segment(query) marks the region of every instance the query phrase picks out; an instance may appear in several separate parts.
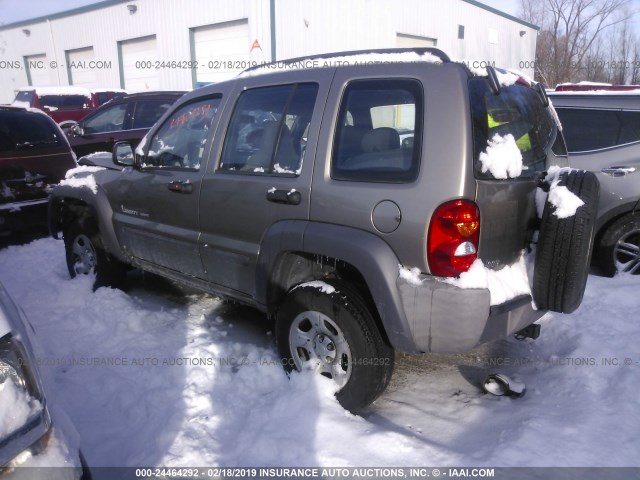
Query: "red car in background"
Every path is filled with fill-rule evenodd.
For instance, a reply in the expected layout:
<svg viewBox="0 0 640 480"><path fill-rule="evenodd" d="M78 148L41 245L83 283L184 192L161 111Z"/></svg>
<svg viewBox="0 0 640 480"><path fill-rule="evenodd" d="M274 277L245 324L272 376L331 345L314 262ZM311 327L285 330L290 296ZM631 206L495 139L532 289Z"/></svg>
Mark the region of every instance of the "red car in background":
<svg viewBox="0 0 640 480"><path fill-rule="evenodd" d="M19 90L12 104L19 107L40 109L49 115L57 123L64 128L76 123L98 107L112 99L117 98L126 94L125 90L115 89L93 89L71 86L56 86L52 87L24 87Z"/></svg>

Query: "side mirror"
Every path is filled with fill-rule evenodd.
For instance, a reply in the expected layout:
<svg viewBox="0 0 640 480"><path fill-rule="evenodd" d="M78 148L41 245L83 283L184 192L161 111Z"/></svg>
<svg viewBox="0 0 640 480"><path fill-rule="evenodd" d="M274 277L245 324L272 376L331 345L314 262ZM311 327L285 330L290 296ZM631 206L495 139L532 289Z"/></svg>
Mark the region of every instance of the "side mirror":
<svg viewBox="0 0 640 480"><path fill-rule="evenodd" d="M83 129L80 125L76 123L69 128L69 131L75 136L84 136L85 133Z"/></svg>
<svg viewBox="0 0 640 480"><path fill-rule="evenodd" d="M113 164L124 167L133 167L135 163L134 151L132 147L129 143L125 142L118 142L114 144L112 156Z"/></svg>

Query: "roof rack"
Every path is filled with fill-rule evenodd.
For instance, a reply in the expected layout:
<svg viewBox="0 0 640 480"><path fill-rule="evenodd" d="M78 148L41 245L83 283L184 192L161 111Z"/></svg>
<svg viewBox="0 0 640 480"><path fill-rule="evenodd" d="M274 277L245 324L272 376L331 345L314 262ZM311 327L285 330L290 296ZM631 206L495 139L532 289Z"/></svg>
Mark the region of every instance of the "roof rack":
<svg viewBox="0 0 640 480"><path fill-rule="evenodd" d="M286 65L298 63L311 60L329 60L333 58L346 57L370 54L395 54L412 52L421 55L428 53L438 58L444 63L452 62L450 57L440 49L431 47L418 47L414 48L395 48L381 49L359 50L336 52L326 53L280 60L253 66L246 69L242 72L247 72L251 71L272 65Z"/></svg>

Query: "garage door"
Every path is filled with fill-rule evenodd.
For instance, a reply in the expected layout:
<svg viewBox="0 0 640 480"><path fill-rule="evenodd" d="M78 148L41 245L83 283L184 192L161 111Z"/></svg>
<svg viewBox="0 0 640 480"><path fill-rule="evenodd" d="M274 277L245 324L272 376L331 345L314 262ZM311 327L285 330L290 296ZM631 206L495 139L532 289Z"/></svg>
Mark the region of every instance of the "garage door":
<svg viewBox="0 0 640 480"><path fill-rule="evenodd" d="M156 39L155 35L141 38L128 40L119 42L120 68L121 87L130 92L149 90L156 90L160 89L160 70L154 69L154 63L158 60Z"/></svg>
<svg viewBox="0 0 640 480"><path fill-rule="evenodd" d="M38 55L33 55L24 57L28 82L29 86L46 86L51 85L51 81L49 71L49 65L47 61L46 54L42 54Z"/></svg>
<svg viewBox="0 0 640 480"><path fill-rule="evenodd" d="M67 69L69 85L81 86L89 88L96 86L97 78L97 70L90 67L95 67L92 63L95 59L93 47L65 51L66 55Z"/></svg>
<svg viewBox="0 0 640 480"><path fill-rule="evenodd" d="M431 47L435 47L437 44L437 39L426 37L403 34L397 33L396 47L401 48L410 48Z"/></svg>
<svg viewBox="0 0 640 480"><path fill-rule="evenodd" d="M199 84L216 82L233 77L240 71L247 67L250 60L251 43L249 37L248 20L244 19L236 21L204 26L191 29L192 41L192 58L197 61L198 67L194 87Z"/></svg>

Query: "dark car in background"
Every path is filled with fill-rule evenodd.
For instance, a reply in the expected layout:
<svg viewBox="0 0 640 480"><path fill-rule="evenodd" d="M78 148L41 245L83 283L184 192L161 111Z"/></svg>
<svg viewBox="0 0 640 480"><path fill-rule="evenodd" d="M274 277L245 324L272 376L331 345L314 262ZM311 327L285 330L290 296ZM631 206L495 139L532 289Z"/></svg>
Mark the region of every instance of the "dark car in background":
<svg viewBox="0 0 640 480"><path fill-rule="evenodd" d="M136 145L150 128L178 98L186 92L180 91L164 91L129 94L122 96L104 105L67 130L67 136L73 150L80 157L98 152L111 152L114 143L118 141L126 141Z"/></svg>
<svg viewBox="0 0 640 480"><path fill-rule="evenodd" d="M19 107L3 106L0 109L0 234L5 234L39 225L46 225L46 219L48 195L52 185L56 184L65 177L65 173L76 166L76 162L67 140L58 125L44 113Z"/></svg>
<svg viewBox="0 0 640 480"><path fill-rule="evenodd" d="M125 94L124 90L109 88L102 88L90 89L73 86L55 86L53 87L24 87L18 91L12 105L27 108L36 108L45 112L64 129L77 122L97 108L111 100Z"/></svg>
<svg viewBox="0 0 640 480"><path fill-rule="evenodd" d="M598 177L601 188L594 253L594 262L606 276L612 276L618 272L640 274L640 90L623 91L619 88L607 88L603 86L592 86L592 92L581 88L574 91L564 88L560 91L549 93L561 121L568 150L570 167L593 171Z"/></svg>

